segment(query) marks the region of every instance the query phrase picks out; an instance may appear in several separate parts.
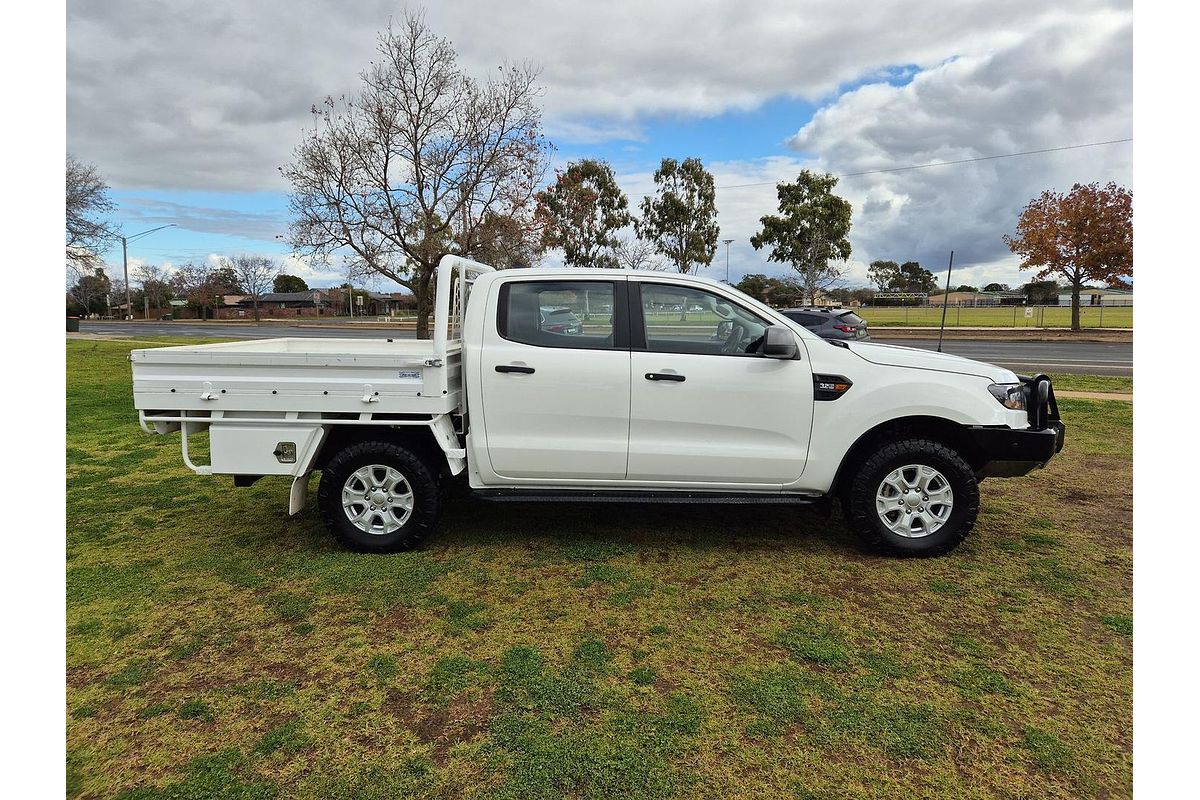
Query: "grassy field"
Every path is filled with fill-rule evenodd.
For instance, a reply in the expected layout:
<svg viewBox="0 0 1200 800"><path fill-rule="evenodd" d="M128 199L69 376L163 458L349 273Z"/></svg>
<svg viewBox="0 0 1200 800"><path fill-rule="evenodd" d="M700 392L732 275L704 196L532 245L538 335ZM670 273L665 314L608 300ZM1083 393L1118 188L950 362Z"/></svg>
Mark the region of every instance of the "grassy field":
<svg viewBox="0 0 1200 800"><path fill-rule="evenodd" d="M1103 376L1068 374L1059 373L1049 375L1056 390L1097 392L1118 393L1133 393L1133 378L1129 376Z"/></svg>
<svg viewBox="0 0 1200 800"><path fill-rule="evenodd" d="M946 312L946 327L1070 327L1071 311L1069 306L1033 308L1033 317L1028 319L1024 316L1025 308L1015 307L978 308L951 306ZM942 307L929 306L916 308L890 307L870 307L855 310L872 326L939 327L942 319ZM1089 307L1081 307L1080 325L1085 328L1133 328L1133 311L1132 307Z"/></svg>
<svg viewBox="0 0 1200 800"><path fill-rule="evenodd" d="M358 556L334 548L313 512L287 517L287 483L274 479L234 491L228 478L194 477L180 462L177 438L142 435L131 407L127 342L67 342L67 795L130 800L293 797L348 798L926 798L1127 797L1131 778L1131 406L1120 402L1063 401L1068 447L1047 469L1022 479L986 482L978 528L961 550L936 561L891 560L860 553L836 517L775 508L497 506L455 496L437 536L422 551L389 557Z"/></svg>

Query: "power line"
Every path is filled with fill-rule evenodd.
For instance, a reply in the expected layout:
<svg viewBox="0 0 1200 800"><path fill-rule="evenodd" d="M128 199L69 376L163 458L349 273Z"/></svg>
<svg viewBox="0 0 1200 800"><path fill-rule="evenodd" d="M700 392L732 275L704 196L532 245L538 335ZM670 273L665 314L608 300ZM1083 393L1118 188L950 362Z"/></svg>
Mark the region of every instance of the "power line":
<svg viewBox="0 0 1200 800"><path fill-rule="evenodd" d="M1132 141L1132 137L1119 139L1018 152L923 164L871 170L835 175L838 179L869 175L921 169L933 167L963 164L991 160L1056 152L1101 146ZM761 182L715 187L719 189L733 189L772 185L781 181L766 181Z"/></svg>

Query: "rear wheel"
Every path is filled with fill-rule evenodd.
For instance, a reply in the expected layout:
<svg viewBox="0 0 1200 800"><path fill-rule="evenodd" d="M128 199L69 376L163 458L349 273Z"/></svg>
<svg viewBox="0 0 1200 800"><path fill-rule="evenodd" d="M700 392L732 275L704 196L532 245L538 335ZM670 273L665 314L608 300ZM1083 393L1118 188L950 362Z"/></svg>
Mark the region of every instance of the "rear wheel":
<svg viewBox="0 0 1200 800"><path fill-rule="evenodd" d="M866 544L874 549L900 556L935 556L950 551L962 542L975 523L979 501L978 483L970 466L955 450L939 442L922 439L911 439L884 445L864 461L855 473L844 502L844 508L852 528Z"/></svg>
<svg viewBox="0 0 1200 800"><path fill-rule="evenodd" d="M408 550L416 546L432 528L440 511L442 496L437 475L420 456L397 444L374 441L350 445L335 455L323 469L318 491L319 506L327 528L346 547L363 552L386 553Z"/></svg>

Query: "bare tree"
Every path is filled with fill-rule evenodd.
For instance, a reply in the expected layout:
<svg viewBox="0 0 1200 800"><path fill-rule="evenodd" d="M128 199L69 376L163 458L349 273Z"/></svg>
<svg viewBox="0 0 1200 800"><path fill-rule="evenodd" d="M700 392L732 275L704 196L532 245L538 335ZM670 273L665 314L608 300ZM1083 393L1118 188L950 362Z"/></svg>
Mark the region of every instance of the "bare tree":
<svg viewBox="0 0 1200 800"><path fill-rule="evenodd" d="M275 278L279 273L279 267L271 258L255 255L237 255L220 260L221 267L231 270L244 294L252 299L254 307L254 318L257 323L260 318L259 304L263 295L272 290Z"/></svg>
<svg viewBox="0 0 1200 800"><path fill-rule="evenodd" d="M111 292L110 280L105 274L102 268L84 265L68 263L67 267L68 295L80 306L84 309L84 315L95 312L99 301Z"/></svg>
<svg viewBox="0 0 1200 800"><path fill-rule="evenodd" d="M621 241L615 251L616 258L619 265L622 269L663 271L667 269L667 264L657 257L657 248L654 242L635 237L630 237Z"/></svg>
<svg viewBox="0 0 1200 800"><path fill-rule="evenodd" d="M165 271L161 266L143 263L134 267L133 277L140 287L148 308L161 309L165 301L171 299L171 293L169 283Z"/></svg>
<svg viewBox="0 0 1200 800"><path fill-rule="evenodd" d="M378 59L361 76L363 87L353 98L327 98L320 108L313 107L315 126L294 152L293 162L280 170L292 187L289 241L296 249L311 255L350 253L373 272L411 289L417 303L417 337L428 338L434 274L438 260L448 250L470 257L479 245L479 227L489 212L524 219L531 214L532 197L545 172L550 146L542 135L536 71L530 65L502 66L497 78L481 83L460 72L451 42L432 33L420 13L406 12L395 28L391 26L378 37Z"/></svg>
<svg viewBox="0 0 1200 800"><path fill-rule="evenodd" d="M110 247L116 241L116 233L112 224L106 217L115 210L115 205L108 194L108 186L94 165L83 162L68 154L66 158L66 260L68 265L93 271L102 264L99 254Z"/></svg>
<svg viewBox="0 0 1200 800"><path fill-rule="evenodd" d="M189 263L181 266L172 274L170 282L171 289L174 294L200 306L202 318L207 318L207 310L215 305L216 298L223 287L221 281L217 280L213 269L206 263L195 264Z"/></svg>

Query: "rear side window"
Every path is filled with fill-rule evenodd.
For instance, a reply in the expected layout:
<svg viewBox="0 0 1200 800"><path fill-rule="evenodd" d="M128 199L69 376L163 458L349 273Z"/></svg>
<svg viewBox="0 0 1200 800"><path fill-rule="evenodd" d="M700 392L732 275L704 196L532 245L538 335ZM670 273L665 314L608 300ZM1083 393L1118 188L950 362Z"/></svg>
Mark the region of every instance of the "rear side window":
<svg viewBox="0 0 1200 800"><path fill-rule="evenodd" d="M839 320L845 324L857 326L865 320L853 312L846 312L846 313L839 315Z"/></svg>
<svg viewBox="0 0 1200 800"><path fill-rule="evenodd" d="M507 283L501 286L497 322L499 334L505 339L534 346L579 349L614 349L614 330L615 288L612 282L590 281L528 281Z"/></svg>
<svg viewBox="0 0 1200 800"><path fill-rule="evenodd" d="M823 317L818 315L798 312L790 312L784 315L805 327L818 327L824 324L827 320Z"/></svg>

